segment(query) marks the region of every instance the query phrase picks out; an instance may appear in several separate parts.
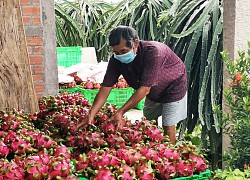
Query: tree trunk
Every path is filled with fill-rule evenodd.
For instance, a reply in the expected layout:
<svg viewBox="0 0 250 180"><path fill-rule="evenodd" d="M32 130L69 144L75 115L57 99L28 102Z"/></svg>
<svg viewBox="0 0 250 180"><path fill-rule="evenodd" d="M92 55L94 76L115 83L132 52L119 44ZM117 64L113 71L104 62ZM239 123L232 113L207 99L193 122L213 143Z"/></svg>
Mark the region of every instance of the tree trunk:
<svg viewBox="0 0 250 180"><path fill-rule="evenodd" d="M38 104L32 78L27 49L26 45L26 41L24 33L21 12L20 7L19 0L0 0L0 110L10 110L14 108L18 110L23 110L28 113L33 113L38 111Z"/></svg>

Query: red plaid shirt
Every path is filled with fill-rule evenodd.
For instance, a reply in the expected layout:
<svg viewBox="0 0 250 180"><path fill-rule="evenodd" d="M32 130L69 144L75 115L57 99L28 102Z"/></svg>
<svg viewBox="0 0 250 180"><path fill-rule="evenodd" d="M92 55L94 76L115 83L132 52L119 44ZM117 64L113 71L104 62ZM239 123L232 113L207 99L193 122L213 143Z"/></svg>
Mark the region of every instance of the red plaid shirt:
<svg viewBox="0 0 250 180"><path fill-rule="evenodd" d="M121 74L125 78L129 85L135 89L137 89L141 86L151 87L150 93L147 96L150 100L161 103L165 103L174 102L179 100L183 98L186 93L187 89L187 77L185 65L179 57L166 45L162 43L153 41L140 41L136 57L131 63L127 64L122 63L116 59L112 56L108 64L107 70L103 81L102 85L106 87L110 87L114 85L117 81Z"/></svg>

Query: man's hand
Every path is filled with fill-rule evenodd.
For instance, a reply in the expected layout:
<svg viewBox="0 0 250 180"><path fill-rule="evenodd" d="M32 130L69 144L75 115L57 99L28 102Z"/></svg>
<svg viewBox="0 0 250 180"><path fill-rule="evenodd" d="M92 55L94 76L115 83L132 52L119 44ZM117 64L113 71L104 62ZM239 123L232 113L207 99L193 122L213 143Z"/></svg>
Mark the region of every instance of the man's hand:
<svg viewBox="0 0 250 180"><path fill-rule="evenodd" d="M82 121L78 124L76 125L75 130L75 134L78 130L78 129L82 127L82 128L86 128L88 125L93 124L91 123L95 120L89 116L86 116L86 117L82 119Z"/></svg>
<svg viewBox="0 0 250 180"><path fill-rule="evenodd" d="M116 132L120 130L122 128L121 125L122 127L122 122L123 114L118 111L117 112L107 120L112 121L116 123Z"/></svg>

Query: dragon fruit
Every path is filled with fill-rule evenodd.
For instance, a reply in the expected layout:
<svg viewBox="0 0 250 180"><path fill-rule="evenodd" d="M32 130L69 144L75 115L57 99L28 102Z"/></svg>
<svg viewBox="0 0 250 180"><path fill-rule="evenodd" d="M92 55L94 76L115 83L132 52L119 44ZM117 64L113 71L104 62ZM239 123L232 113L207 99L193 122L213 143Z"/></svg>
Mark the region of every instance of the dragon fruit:
<svg viewBox="0 0 250 180"><path fill-rule="evenodd" d="M112 134L116 133L115 132L115 127L114 123L109 121L104 121L106 122L102 123L100 127L99 127L101 131L107 135Z"/></svg>
<svg viewBox="0 0 250 180"><path fill-rule="evenodd" d="M179 161L176 167L177 170L180 177L190 176L193 175L194 169L194 168L191 163L190 163L186 161L183 160Z"/></svg>
<svg viewBox="0 0 250 180"><path fill-rule="evenodd" d="M11 143L10 147L10 151L20 155L22 154L31 153L34 151L34 148L32 148L30 143L29 143L23 139L18 139L20 140L15 140L15 141Z"/></svg>
<svg viewBox="0 0 250 180"><path fill-rule="evenodd" d="M162 130L158 128L156 126L149 128L145 130L144 131L143 135L144 133L147 137L149 139L152 141L162 141L166 138L164 138Z"/></svg>
<svg viewBox="0 0 250 180"><path fill-rule="evenodd" d="M48 173L48 167L47 165L42 163L43 162L41 158L42 157L36 156L29 156L25 161L25 179L34 180L43 180L46 176Z"/></svg>
<svg viewBox="0 0 250 180"><path fill-rule="evenodd" d="M66 160L61 160L56 158L52 158L50 163L49 164L49 169L48 176L50 179L54 179L56 178L58 179L67 177L71 175L71 168L69 162Z"/></svg>
<svg viewBox="0 0 250 180"><path fill-rule="evenodd" d="M107 114L106 114L102 112L98 112L95 117L96 121L97 121L97 125L99 125L103 123L110 118L109 117Z"/></svg>
<svg viewBox="0 0 250 180"><path fill-rule="evenodd" d="M42 151L41 151L35 154L40 157L42 163L47 165L50 161L51 156L50 156L46 150Z"/></svg>
<svg viewBox="0 0 250 180"><path fill-rule="evenodd" d="M140 131L134 130L128 127L124 127L122 130L122 136L124 139L127 145L132 145L134 143L138 143L142 141L143 140L142 137L142 133Z"/></svg>
<svg viewBox="0 0 250 180"><path fill-rule="evenodd" d="M134 164L139 164L140 162L144 160L141 154L139 154L141 153L133 149L118 149L117 151L117 155L119 159L124 160L126 163L127 164L131 166L136 165Z"/></svg>
<svg viewBox="0 0 250 180"><path fill-rule="evenodd" d="M81 154L77 157L76 158L75 164L76 170L76 171L80 172L86 169L89 165L89 159L84 152L83 154Z"/></svg>
<svg viewBox="0 0 250 180"><path fill-rule="evenodd" d="M100 83L94 83L93 88L96 89L100 89L101 86Z"/></svg>
<svg viewBox="0 0 250 180"><path fill-rule="evenodd" d="M117 179L124 180L134 180L136 177L135 170L134 168L129 166L125 164L123 164L117 171L116 169Z"/></svg>
<svg viewBox="0 0 250 180"><path fill-rule="evenodd" d="M94 133L88 131L84 131L80 133L79 133L77 137L77 141L78 147L82 147L91 148L91 147L96 148L103 146L107 146L108 145L106 141L104 141L103 137L104 136L100 133L95 132L97 133L92 132Z"/></svg>
<svg viewBox="0 0 250 180"><path fill-rule="evenodd" d="M136 168L136 174L139 178L141 180L154 180L155 176L154 178L154 173L150 163L152 162L149 161L148 163L144 165L140 165L140 166Z"/></svg>
<svg viewBox="0 0 250 180"><path fill-rule="evenodd" d="M10 130L15 131L19 126L19 121L17 119L19 118L14 115L8 115L8 116L4 118L2 124L1 122L0 128L1 130L6 131Z"/></svg>
<svg viewBox="0 0 250 180"><path fill-rule="evenodd" d="M45 148L47 149L51 148L56 145L56 142L53 140L48 136L42 135L43 134L38 134L34 136L33 135L34 141L34 146L39 149Z"/></svg>
<svg viewBox="0 0 250 180"><path fill-rule="evenodd" d="M125 88L126 86L127 85L123 82L117 82L116 87L119 88Z"/></svg>
<svg viewBox="0 0 250 180"><path fill-rule="evenodd" d="M8 162L4 161L6 162L1 163L0 168L0 169L4 169L4 171L2 172L0 172L1 178L2 176L4 180L24 180L24 169L16 164L14 161Z"/></svg>
<svg viewBox="0 0 250 180"><path fill-rule="evenodd" d="M93 89L94 86L92 81L88 80L84 83L83 87L86 89Z"/></svg>
<svg viewBox="0 0 250 180"><path fill-rule="evenodd" d="M190 155L190 160L192 160L192 164L194 165L195 172L199 173L204 172L206 171L207 167L207 166L205 162L201 156L197 156L193 155L191 157Z"/></svg>
<svg viewBox="0 0 250 180"><path fill-rule="evenodd" d="M69 148L63 145L59 146L58 145L55 149L55 151L53 155L55 156L53 157L60 157L66 159L70 159L71 158L71 154Z"/></svg>
<svg viewBox="0 0 250 180"><path fill-rule="evenodd" d="M157 173L158 176L159 174L159 179L163 180L168 179L172 179L177 176L177 172L174 164L171 162L163 161L165 162L161 162L157 163L156 167Z"/></svg>
<svg viewBox="0 0 250 180"><path fill-rule="evenodd" d="M175 162L181 159L181 158L178 152L174 150L175 149L169 147L169 148L164 149L160 151L159 150L159 155L160 157L168 160L168 161Z"/></svg>
<svg viewBox="0 0 250 180"><path fill-rule="evenodd" d="M9 153L9 148L8 147L4 142L0 141L0 158L6 157Z"/></svg>
<svg viewBox="0 0 250 180"><path fill-rule="evenodd" d="M112 175L112 172L108 169L99 169L97 173L94 177L95 180L115 180L115 177L113 173Z"/></svg>
<svg viewBox="0 0 250 180"><path fill-rule="evenodd" d="M113 135L109 135L106 139L106 140L108 143L110 147L119 148L125 148L126 146L125 140L119 135L115 134L111 134Z"/></svg>

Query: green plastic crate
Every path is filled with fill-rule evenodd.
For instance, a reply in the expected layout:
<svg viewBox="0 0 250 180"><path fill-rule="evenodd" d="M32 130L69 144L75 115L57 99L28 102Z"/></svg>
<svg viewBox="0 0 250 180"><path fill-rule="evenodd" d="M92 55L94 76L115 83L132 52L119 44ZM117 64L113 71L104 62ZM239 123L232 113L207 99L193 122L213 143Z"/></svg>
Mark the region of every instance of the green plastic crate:
<svg viewBox="0 0 250 180"><path fill-rule="evenodd" d="M170 180L208 180L211 174L211 172L208 168L206 171L199 174L196 174L192 176L184 177L176 178Z"/></svg>
<svg viewBox="0 0 250 180"><path fill-rule="evenodd" d="M135 108L139 110L143 110L145 101L145 98L141 100L135 107Z"/></svg>
<svg viewBox="0 0 250 180"><path fill-rule="evenodd" d="M77 92L78 90L78 88L76 87L72 88L60 89L59 88L59 92L66 92L64 91L71 93Z"/></svg>
<svg viewBox="0 0 250 180"><path fill-rule="evenodd" d="M79 177L78 180L89 180L83 177Z"/></svg>
<svg viewBox="0 0 250 180"><path fill-rule="evenodd" d="M205 172L199 173L201 174L185 177L183 177L171 179L172 180L208 180L211 175L211 172L208 168ZM78 180L87 180L87 179L83 177L79 177Z"/></svg>
<svg viewBox="0 0 250 180"><path fill-rule="evenodd" d="M81 63L81 59L82 53L81 48L83 47L79 46L75 46L71 47L58 47L56 48L57 54L58 66L70 67L71 66L76 64Z"/></svg>
<svg viewBox="0 0 250 180"><path fill-rule="evenodd" d="M145 101L145 98L141 100L135 107L135 108L139 110L143 110ZM135 91L137 90L133 90L133 94Z"/></svg>
<svg viewBox="0 0 250 180"><path fill-rule="evenodd" d="M133 92L132 88L121 88L123 89L115 88L117 89L112 89L108 97L107 102L111 103L112 105L116 105L118 109L119 108L122 107L131 96L132 96ZM84 97L88 99L90 104L92 104L96 95L99 91L100 90L90 89L92 90L87 89L79 88L77 89L82 93Z"/></svg>

